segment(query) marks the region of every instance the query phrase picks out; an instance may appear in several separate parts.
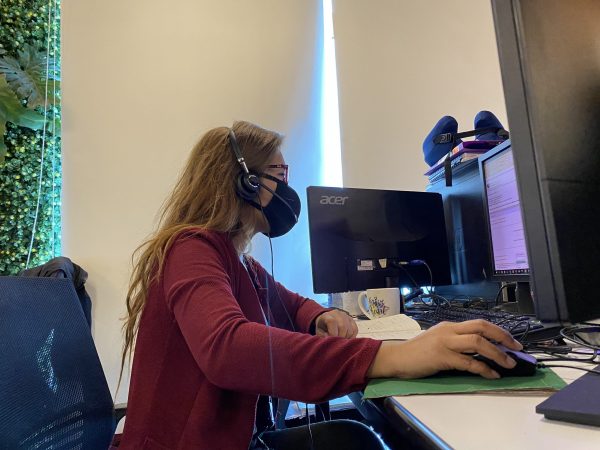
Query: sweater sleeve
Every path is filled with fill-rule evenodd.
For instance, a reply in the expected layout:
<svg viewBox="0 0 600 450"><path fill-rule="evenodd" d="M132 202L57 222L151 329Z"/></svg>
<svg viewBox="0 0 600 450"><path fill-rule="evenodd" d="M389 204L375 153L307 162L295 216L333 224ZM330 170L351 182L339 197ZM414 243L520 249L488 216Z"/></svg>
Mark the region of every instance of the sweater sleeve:
<svg viewBox="0 0 600 450"><path fill-rule="evenodd" d="M275 281L271 275L253 258L248 258L257 274L258 280L262 287L273 287L268 289L269 301L275 317L277 325L283 328L304 333L309 333L314 320L321 314L332 309L323 307L313 300L302 296L294 292L290 291L280 283ZM288 314L293 323L292 327L289 326Z"/></svg>
<svg viewBox="0 0 600 450"><path fill-rule="evenodd" d="M223 251L219 251L215 243L201 237L177 241L168 253L163 273L162 282L167 304L171 310L187 345L196 362L209 381L223 389L254 394L263 394L307 402L317 402L337 397L364 388L367 381L366 374L380 346L380 342L368 339L345 339L337 337L318 337L267 326L247 319L233 293ZM312 304L298 307L298 319L304 326L317 309ZM303 304L307 301L295 299Z"/></svg>

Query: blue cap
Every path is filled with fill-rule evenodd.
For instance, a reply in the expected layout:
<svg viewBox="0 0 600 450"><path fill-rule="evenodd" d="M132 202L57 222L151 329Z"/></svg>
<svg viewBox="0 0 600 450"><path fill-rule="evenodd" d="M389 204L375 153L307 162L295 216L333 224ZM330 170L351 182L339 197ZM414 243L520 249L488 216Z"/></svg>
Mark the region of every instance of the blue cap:
<svg viewBox="0 0 600 450"><path fill-rule="evenodd" d="M455 118L451 116L443 116L437 123L426 137L423 143L423 148L424 158L428 165L431 166L435 165L442 157L450 152L460 141L455 142L451 139L447 142L436 143L435 139L441 135L449 133L455 134L458 129L458 124Z"/></svg>
<svg viewBox="0 0 600 450"><path fill-rule="evenodd" d="M501 133L505 131L503 126L499 120L492 112L483 110L478 113L477 114L474 119L474 129L485 128L497 128L502 131L496 132L487 132L482 134L478 134L475 136L475 140L503 140L507 137Z"/></svg>

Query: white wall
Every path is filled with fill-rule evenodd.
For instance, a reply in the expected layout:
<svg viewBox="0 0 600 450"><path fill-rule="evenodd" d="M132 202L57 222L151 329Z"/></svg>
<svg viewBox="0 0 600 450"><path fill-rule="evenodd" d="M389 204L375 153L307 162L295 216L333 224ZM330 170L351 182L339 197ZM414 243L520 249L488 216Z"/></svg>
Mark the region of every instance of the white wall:
<svg viewBox="0 0 600 450"><path fill-rule="evenodd" d="M63 176L63 252L90 273L88 288L93 300L93 334L113 394L118 376L121 341L120 327L132 251L153 228L156 214L195 140L207 129L245 119L287 134L284 152L291 166L291 183L304 199L303 186L318 183L320 78L321 15L320 0L179 0L175 3L155 0L66 0L62 2ZM455 114L463 129L471 128L472 116L481 108L493 109L504 120L504 108L489 3L480 0L376 0L336 1L335 22L340 93L345 185L401 189L423 189L421 140L441 115ZM310 271L307 256L306 212L298 225L288 236L274 240L277 277L293 289L308 295ZM293 269L278 269L282 255L300 255ZM260 258L268 263L264 240L255 245ZM124 401L127 391L127 382L116 400Z"/></svg>
<svg viewBox="0 0 600 450"><path fill-rule="evenodd" d="M62 2L63 174L63 252L90 273L88 287L93 301L93 335L111 388L114 392L118 375L121 344L120 320L125 311L124 302L132 252L153 228L156 212L170 189L193 144L204 131L215 126L229 125L236 119L249 120L287 135L284 152L290 164L293 182L305 185L318 181L319 116L320 88L321 9L318 0L263 0L250 2L238 0L179 0L175 2L140 0L68 0ZM293 289L300 285L309 286L308 253L305 244L304 255L299 258L300 275L286 283ZM277 245L307 243L305 218L303 222ZM265 260L264 241L255 246ZM127 390L126 383L117 400L124 400Z"/></svg>
<svg viewBox="0 0 600 450"><path fill-rule="evenodd" d="M344 185L350 187L413 190L423 190L428 182L423 174L428 168L422 157L422 141L437 121L444 115L452 115L459 121L459 131L473 130L473 119L478 110L491 109L507 127L503 94L490 1L484 0L334 0L334 23L337 58Z"/></svg>

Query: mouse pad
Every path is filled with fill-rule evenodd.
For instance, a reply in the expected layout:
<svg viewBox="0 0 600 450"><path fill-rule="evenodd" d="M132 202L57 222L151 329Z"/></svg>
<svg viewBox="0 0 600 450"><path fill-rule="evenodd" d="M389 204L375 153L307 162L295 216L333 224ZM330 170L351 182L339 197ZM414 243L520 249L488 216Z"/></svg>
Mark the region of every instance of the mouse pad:
<svg viewBox="0 0 600 450"><path fill-rule="evenodd" d="M477 376L467 375L463 376L451 375L437 375L427 378L407 380L392 378L371 380L365 390L363 397L368 398L395 396L433 394L470 393L478 392L535 391L555 391L563 388L566 384L557 374L550 369L538 369L538 373L532 376L524 377L505 377L498 379L490 380Z"/></svg>

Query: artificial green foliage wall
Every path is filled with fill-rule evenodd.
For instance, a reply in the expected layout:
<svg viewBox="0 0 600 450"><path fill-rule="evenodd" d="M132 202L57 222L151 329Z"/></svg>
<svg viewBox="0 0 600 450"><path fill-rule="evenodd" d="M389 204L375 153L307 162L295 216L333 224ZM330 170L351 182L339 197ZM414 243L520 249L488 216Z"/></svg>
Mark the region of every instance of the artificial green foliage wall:
<svg viewBox="0 0 600 450"><path fill-rule="evenodd" d="M35 130L19 127L7 121L4 139L7 148L4 161L0 163L0 275L13 275L25 268L29 254L29 268L38 265L60 254L60 203L61 175L59 127L60 115L59 101L53 102L58 84L49 79L48 85L47 120L45 129ZM4 55L18 61L20 51L31 49L46 53L47 49L56 71L60 70L59 38L60 8L58 1L18 0L0 0L0 49L4 49ZM44 113L44 105L35 106L35 112ZM34 226L35 230L32 248L29 252ZM27 98L20 98L23 105L27 107ZM40 168L42 173L42 182L40 187ZM42 165L42 147L44 152ZM36 221L36 207L38 211Z"/></svg>

